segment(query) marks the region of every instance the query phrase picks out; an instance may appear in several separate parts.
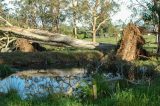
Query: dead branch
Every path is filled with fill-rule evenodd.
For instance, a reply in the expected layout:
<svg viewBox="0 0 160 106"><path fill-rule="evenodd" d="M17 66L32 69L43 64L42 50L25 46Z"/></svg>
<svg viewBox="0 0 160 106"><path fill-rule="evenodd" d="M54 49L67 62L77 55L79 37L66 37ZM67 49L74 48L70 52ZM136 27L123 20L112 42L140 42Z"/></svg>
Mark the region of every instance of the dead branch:
<svg viewBox="0 0 160 106"><path fill-rule="evenodd" d="M7 26L14 26L10 23L5 19L1 16L0 15L0 20L5 22Z"/></svg>

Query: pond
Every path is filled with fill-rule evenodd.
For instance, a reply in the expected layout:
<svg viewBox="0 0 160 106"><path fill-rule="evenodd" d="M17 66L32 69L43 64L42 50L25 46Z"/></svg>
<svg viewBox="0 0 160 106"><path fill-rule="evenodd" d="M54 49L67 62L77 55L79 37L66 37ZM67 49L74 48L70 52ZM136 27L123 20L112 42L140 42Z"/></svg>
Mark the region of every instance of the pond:
<svg viewBox="0 0 160 106"><path fill-rule="evenodd" d="M86 72L88 71L86 69L80 68L72 68L68 69L56 69L38 70L26 70L13 74L10 76L0 81L0 92L3 93L7 93L12 90L13 90L17 91L18 95L23 99L25 99L35 97L42 97L46 96L50 94L61 93L67 95L71 95L76 96L83 93L82 89L80 88L89 87L92 89L93 84L92 83L93 79L90 74L89 76ZM113 76L112 72L107 74L104 74L104 77L109 81L110 79L114 80L121 79L121 75Z"/></svg>
<svg viewBox="0 0 160 106"><path fill-rule="evenodd" d="M74 94L74 90L79 86L86 86L89 84L91 84L91 77L90 77L86 75L86 70L84 69L76 68L73 68L69 69L57 69L39 70L35 70L25 71L19 72L8 77L0 81L0 92L7 93L11 90L16 90L17 92L23 100L24 99L29 98L35 96L41 97L42 96L46 96L51 93L51 94L56 93L62 93L70 95L72 95Z"/></svg>

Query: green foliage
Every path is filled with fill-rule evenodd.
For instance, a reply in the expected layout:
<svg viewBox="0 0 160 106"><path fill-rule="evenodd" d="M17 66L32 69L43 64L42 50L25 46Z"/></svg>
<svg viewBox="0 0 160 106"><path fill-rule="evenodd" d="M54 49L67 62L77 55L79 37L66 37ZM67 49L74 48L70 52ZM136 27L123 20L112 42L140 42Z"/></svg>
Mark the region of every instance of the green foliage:
<svg viewBox="0 0 160 106"><path fill-rule="evenodd" d="M160 72L160 65L159 65L154 69L159 72Z"/></svg>
<svg viewBox="0 0 160 106"><path fill-rule="evenodd" d="M97 73L97 74L93 76L93 84L95 84L97 88L97 94L99 95L97 95L99 99L102 98L106 97L110 97L111 96L111 92L109 86L109 84L105 77L102 75Z"/></svg>
<svg viewBox="0 0 160 106"><path fill-rule="evenodd" d="M152 82L151 86L143 85L131 85L133 86L123 88L119 85L118 84L116 90L112 93L110 93L110 96L104 95L102 96L98 93L99 96L97 100L89 99L91 98L87 97L82 101L78 100L73 97L69 97L61 94L52 94L47 97L41 98L35 98L27 100L21 100L16 91L13 90L11 91L7 94L1 94L0 99L0 105L3 106L45 106L94 106L92 105L99 106L159 106L160 104L160 94L157 92L160 92L160 87L159 83L160 79L159 77L155 77L155 78ZM105 86L107 87L101 87L106 85L101 85L104 83L100 83L101 86L97 85L98 91L104 90L107 91L106 89L109 87ZM100 80L102 77L98 75L98 76L95 77L95 79ZM88 91L88 89L84 88L84 91ZM103 88L101 88L99 89L98 86ZM102 81L98 81L98 83L100 82Z"/></svg>
<svg viewBox="0 0 160 106"><path fill-rule="evenodd" d="M13 72L9 66L5 65L0 65L0 78L5 78L7 76L11 75Z"/></svg>
<svg viewBox="0 0 160 106"><path fill-rule="evenodd" d="M77 100L82 101L82 102L87 100L86 99L90 100L89 101L93 99L93 92L92 85L89 85L87 82L83 81L83 83L82 81L83 85L84 86L80 85L76 88L77 90L76 96Z"/></svg>
<svg viewBox="0 0 160 106"><path fill-rule="evenodd" d="M112 36L117 37L120 32L120 29L119 29L110 22L111 23L107 23L109 24L106 26L107 33L110 35L108 36Z"/></svg>
<svg viewBox="0 0 160 106"><path fill-rule="evenodd" d="M157 51L157 44L155 43L156 39L156 36L152 35L148 36L146 35L142 36L145 38L146 44L142 46L146 49L146 50L152 53L156 53Z"/></svg>
<svg viewBox="0 0 160 106"><path fill-rule="evenodd" d="M152 19L152 15L148 13L143 13L143 20L146 21L151 21Z"/></svg>
<svg viewBox="0 0 160 106"><path fill-rule="evenodd" d="M132 89L128 89L130 90L123 91L115 94L115 97L117 101L118 99L117 105L123 106L121 105L126 106L127 106L131 104L133 105L131 106L146 106L147 105L149 100L148 99L146 96L147 95L136 95L138 96L137 98Z"/></svg>
<svg viewBox="0 0 160 106"><path fill-rule="evenodd" d="M34 98L26 100L22 100L15 90L12 90L7 93L8 94L4 94L2 95L1 93L0 100L0 105L3 106L81 106L83 105L74 99L70 97L65 96L61 94L57 94L49 95L48 97L38 98Z"/></svg>
<svg viewBox="0 0 160 106"><path fill-rule="evenodd" d="M133 3L133 0L131 5L133 6L130 6L132 9L134 13L134 15L138 16L136 15L138 15L142 16L142 20L145 22L143 26L146 25L152 26L153 25L157 25L155 24L159 23L158 15L160 15L160 10L159 12L160 8L159 5L159 1L157 0L156 1L152 0L141 0L134 2ZM139 4L137 6L133 4L135 3ZM141 23L140 23L141 25L143 24ZM141 20L140 18L139 20Z"/></svg>
<svg viewBox="0 0 160 106"><path fill-rule="evenodd" d="M108 49L110 44L110 47L113 43L113 46L116 45L118 40L121 38L119 36L117 41L116 41L115 37L111 36L112 37L105 37L107 38L101 37L103 38L97 38L97 42L101 43L105 43L108 44ZM92 41L92 39L90 38L86 38L83 40ZM113 49L114 47L111 48Z"/></svg>
<svg viewBox="0 0 160 106"><path fill-rule="evenodd" d="M70 26L65 25L61 25L60 27L61 33L65 34L66 35L72 35L73 31L72 32L72 27Z"/></svg>
<svg viewBox="0 0 160 106"><path fill-rule="evenodd" d="M77 35L78 39L83 39L87 36L84 34L79 34Z"/></svg>
<svg viewBox="0 0 160 106"><path fill-rule="evenodd" d="M153 86L148 87L150 86L143 86L139 85L141 86L137 86L123 90L121 90L115 93L113 97L115 100L116 98L117 103L116 101L116 105L121 106L129 106L127 105L136 106L158 106L160 103L159 104L160 98L159 99L160 95L156 93L156 92L160 91L158 90L159 86L156 87L152 85Z"/></svg>

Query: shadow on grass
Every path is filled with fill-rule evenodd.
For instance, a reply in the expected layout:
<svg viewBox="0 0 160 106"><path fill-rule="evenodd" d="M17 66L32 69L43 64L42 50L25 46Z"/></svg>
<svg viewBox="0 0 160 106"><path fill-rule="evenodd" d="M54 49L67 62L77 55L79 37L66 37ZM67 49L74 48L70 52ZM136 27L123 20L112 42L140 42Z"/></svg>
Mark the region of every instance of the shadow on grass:
<svg viewBox="0 0 160 106"><path fill-rule="evenodd" d="M65 68L73 68L84 67L91 63L95 61L100 61L103 56L103 53L98 51L92 50L80 51L80 50L78 51L67 51L49 52L42 52L26 53L18 52L4 53L0 53L0 64L5 64L10 66L14 68L18 68L23 70L24 69L44 69Z"/></svg>
<svg viewBox="0 0 160 106"><path fill-rule="evenodd" d="M111 51L116 49L117 45L115 44L110 44L104 43L100 43L98 47L97 45L97 50L99 50L105 53L106 54L110 53Z"/></svg>

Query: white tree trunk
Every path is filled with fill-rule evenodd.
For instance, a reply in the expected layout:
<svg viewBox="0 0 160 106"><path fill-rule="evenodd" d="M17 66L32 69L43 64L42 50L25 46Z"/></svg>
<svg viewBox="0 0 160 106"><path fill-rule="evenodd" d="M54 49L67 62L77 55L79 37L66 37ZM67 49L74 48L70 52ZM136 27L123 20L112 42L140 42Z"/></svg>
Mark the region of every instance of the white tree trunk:
<svg viewBox="0 0 160 106"><path fill-rule="evenodd" d="M5 32L12 33L18 37L23 38L28 38L26 39L41 41L46 42L52 44L52 43L55 44L55 43L58 44L58 43L79 48L83 48L94 49L99 46L99 43L96 43L82 40L73 38L69 36L61 34L55 33L51 33L47 31L35 29L27 29L16 27L0 27L0 32Z"/></svg>

